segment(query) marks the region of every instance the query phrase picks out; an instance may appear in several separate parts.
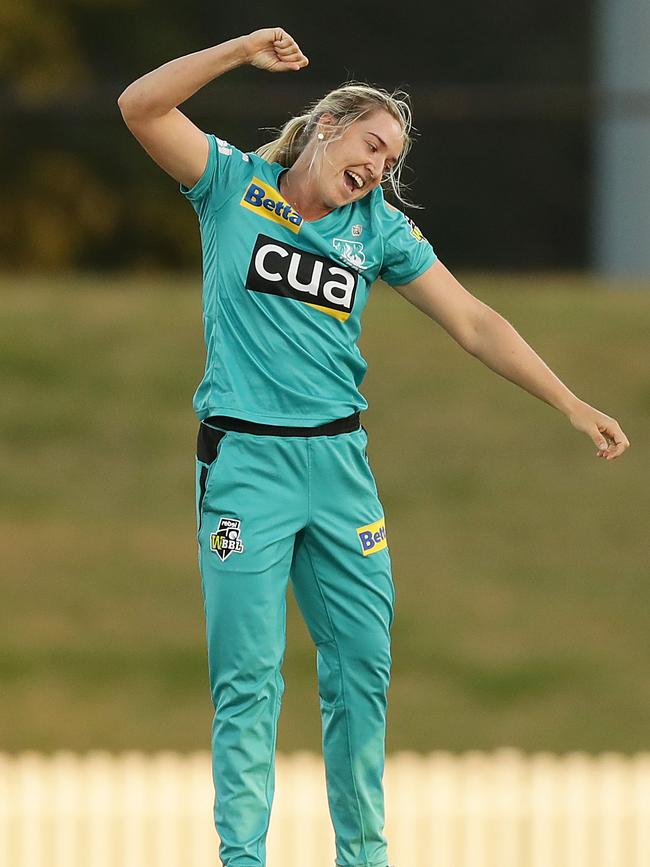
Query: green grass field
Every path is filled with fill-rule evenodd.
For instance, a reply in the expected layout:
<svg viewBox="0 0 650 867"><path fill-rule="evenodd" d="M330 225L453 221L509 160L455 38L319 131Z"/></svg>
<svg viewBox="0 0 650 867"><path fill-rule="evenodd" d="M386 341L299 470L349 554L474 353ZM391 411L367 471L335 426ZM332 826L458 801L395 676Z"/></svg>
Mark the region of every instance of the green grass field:
<svg viewBox="0 0 650 867"><path fill-rule="evenodd" d="M466 286L507 318L576 394L619 420L633 445L621 461L601 462L592 443L555 410L499 377L463 351L436 325L386 287L376 286L366 313L362 349L370 365L363 390L371 405L364 422L370 433L369 454L386 512L397 593L388 749L487 749L508 744L526 749L640 750L650 748L650 463L648 456L650 292L645 287L611 288L575 277L509 278L466 276ZM198 276L178 277L3 279L0 283L3 328L0 343L0 555L2 566L0 617L0 750L72 748L208 748L211 715L194 528L193 452L196 427L190 400L203 368ZM279 748L320 748L314 651L291 598Z"/></svg>

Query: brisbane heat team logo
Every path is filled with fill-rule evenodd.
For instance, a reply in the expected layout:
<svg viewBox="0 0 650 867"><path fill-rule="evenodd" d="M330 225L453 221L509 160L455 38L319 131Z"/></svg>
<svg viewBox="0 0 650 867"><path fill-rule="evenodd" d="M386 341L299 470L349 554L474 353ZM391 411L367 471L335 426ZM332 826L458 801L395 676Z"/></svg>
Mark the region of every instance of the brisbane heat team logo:
<svg viewBox="0 0 650 867"><path fill-rule="evenodd" d="M257 238L250 263L246 280L246 288L251 291L281 296L302 302L320 311L343 321L348 318L353 308L359 274L350 268L343 267L341 263L305 251L271 237L260 234Z"/></svg>
<svg viewBox="0 0 650 867"><path fill-rule="evenodd" d="M368 267L364 263L366 262L363 243L346 239L334 238L332 243L334 248L344 260L358 270L364 270Z"/></svg>
<svg viewBox="0 0 650 867"><path fill-rule="evenodd" d="M217 531L210 534L210 549L219 556L222 562L233 553L242 553L244 549L243 541L240 537L241 523L239 519L221 517Z"/></svg>

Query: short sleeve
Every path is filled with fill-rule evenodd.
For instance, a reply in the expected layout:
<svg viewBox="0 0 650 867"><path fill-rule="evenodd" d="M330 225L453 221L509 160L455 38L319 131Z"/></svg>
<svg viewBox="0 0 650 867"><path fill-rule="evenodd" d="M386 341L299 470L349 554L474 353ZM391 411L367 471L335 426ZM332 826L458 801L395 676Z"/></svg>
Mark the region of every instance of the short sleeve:
<svg viewBox="0 0 650 867"><path fill-rule="evenodd" d="M230 196L238 192L250 175L251 163L249 155L241 151L231 144L212 134L206 134L209 148L207 163L203 173L191 189L180 183L180 191L191 203L200 216L208 205L213 210L218 210Z"/></svg>
<svg viewBox="0 0 650 867"><path fill-rule="evenodd" d="M427 270L435 262L437 257L431 245L413 221L402 212L386 202L382 204L386 211L384 227L384 255L379 275L384 281L393 286L403 285L415 279Z"/></svg>

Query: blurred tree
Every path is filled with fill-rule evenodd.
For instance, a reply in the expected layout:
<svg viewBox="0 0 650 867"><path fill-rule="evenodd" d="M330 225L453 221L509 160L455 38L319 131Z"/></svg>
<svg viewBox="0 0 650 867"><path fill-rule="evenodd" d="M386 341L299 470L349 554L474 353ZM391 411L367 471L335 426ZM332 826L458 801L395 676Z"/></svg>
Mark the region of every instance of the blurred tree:
<svg viewBox="0 0 650 867"><path fill-rule="evenodd" d="M8 81L8 90L17 98L24 102L39 101L77 86L90 75L90 67L84 60L74 19L64 4L51 4L37 0L6 0L0 7L0 75Z"/></svg>
<svg viewBox="0 0 650 867"><path fill-rule="evenodd" d="M416 174L412 197L429 208L420 222L457 265L574 267L585 262L589 177L587 116L585 110L557 99L537 100L511 92L513 86L588 85L591 1L534 0L519 6L500 0L487 4L466 0L438 8L379 2L331 3L320 17L295 0L267 4L262 21L258 7L161 0L6 0L0 6L0 104L8 120L0 132L0 160L8 170L0 195L0 255L7 266L43 268L107 268L143 264L177 267L198 266L200 259L194 213L181 205L174 184L148 161L121 122L115 100L130 81L167 60L265 25L279 23L295 34L312 60L310 69L300 76L262 80L258 72L244 68L219 86L209 87L186 105L189 115L206 130L220 132L245 149L254 149L265 137L259 127L279 124L313 98L353 76L386 86L404 86L415 94L415 122L423 135L410 160Z"/></svg>

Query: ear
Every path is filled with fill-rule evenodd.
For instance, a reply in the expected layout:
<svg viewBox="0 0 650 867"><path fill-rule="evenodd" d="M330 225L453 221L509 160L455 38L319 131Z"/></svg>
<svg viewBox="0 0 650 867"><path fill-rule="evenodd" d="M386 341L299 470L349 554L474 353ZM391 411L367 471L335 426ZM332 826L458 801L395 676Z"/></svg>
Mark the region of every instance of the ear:
<svg viewBox="0 0 650 867"><path fill-rule="evenodd" d="M334 131L334 128L338 122L335 116L328 112L324 112L319 118L317 132L322 132L327 139Z"/></svg>

